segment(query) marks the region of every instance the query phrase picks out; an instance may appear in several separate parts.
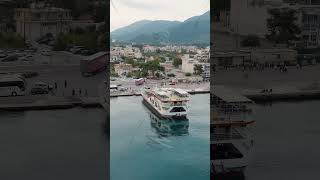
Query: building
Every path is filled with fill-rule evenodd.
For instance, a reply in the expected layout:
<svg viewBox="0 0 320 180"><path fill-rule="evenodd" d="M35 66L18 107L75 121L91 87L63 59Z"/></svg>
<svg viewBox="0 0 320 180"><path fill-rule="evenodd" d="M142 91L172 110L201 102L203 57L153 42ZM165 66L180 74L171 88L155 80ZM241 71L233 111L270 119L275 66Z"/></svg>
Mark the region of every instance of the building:
<svg viewBox="0 0 320 180"><path fill-rule="evenodd" d="M14 16L16 23L16 32L23 37L30 40L36 40L41 37L48 34L52 34L54 37L60 33L65 33L69 31L71 26L72 18L70 14L70 10L59 8L52 7L44 3L32 3L29 8L16 8L15 11Z"/></svg>
<svg viewBox="0 0 320 180"><path fill-rule="evenodd" d="M262 63L275 64L284 64L282 63L289 64L296 64L297 62L297 51L292 49L283 48L263 49L257 48L259 49L254 49L246 51L243 52L245 52L250 53L251 58L251 62L255 63L264 64Z"/></svg>
<svg viewBox="0 0 320 180"><path fill-rule="evenodd" d="M267 27L268 9L273 8L282 7L282 0L231 0L230 17L230 30L236 33L243 35L255 34L263 38L268 32Z"/></svg>
<svg viewBox="0 0 320 180"><path fill-rule="evenodd" d="M301 44L300 46L306 48L320 48L320 5L314 6L316 5L310 5L312 6L306 5L302 5L304 6L299 6L297 7L299 12L300 12L300 19L301 35L302 39Z"/></svg>
<svg viewBox="0 0 320 180"><path fill-rule="evenodd" d="M119 64L115 64L114 67L115 73L116 73L120 76L124 76L126 75L133 70L133 66L130 64L121 63Z"/></svg>
<svg viewBox="0 0 320 180"><path fill-rule="evenodd" d="M271 64L296 64L297 62L297 51L295 50L284 48L262 49L264 48L255 48L253 49L245 49L237 51L226 52L220 51L222 52L214 52L212 56L214 64L218 66L230 67L239 66L243 66L248 65L253 63L264 64L266 63Z"/></svg>
<svg viewBox="0 0 320 180"><path fill-rule="evenodd" d="M194 73L194 69L195 65L201 65L203 70L203 74L202 75L204 79L209 79L210 77L210 63L200 62L197 60L196 60L194 55L186 54L181 58L182 60L182 72L185 73L189 73L193 74Z"/></svg>
<svg viewBox="0 0 320 180"><path fill-rule="evenodd" d="M233 66L244 65L250 63L251 63L251 57L250 52L236 51L231 51L227 52L221 51L217 51L219 52L215 52L212 54L212 58L213 64L214 64L218 66L226 66L228 67Z"/></svg>
<svg viewBox="0 0 320 180"><path fill-rule="evenodd" d="M248 35L252 34L264 38L267 33L268 35L267 20L269 18L268 9L287 8L296 10L298 18L297 24L301 30L301 36L302 40L296 43L297 46L301 48L320 48L320 5L317 5L319 1L307 1L303 3L286 3L281 0L231 0L230 21L229 27L232 32L242 35Z"/></svg>

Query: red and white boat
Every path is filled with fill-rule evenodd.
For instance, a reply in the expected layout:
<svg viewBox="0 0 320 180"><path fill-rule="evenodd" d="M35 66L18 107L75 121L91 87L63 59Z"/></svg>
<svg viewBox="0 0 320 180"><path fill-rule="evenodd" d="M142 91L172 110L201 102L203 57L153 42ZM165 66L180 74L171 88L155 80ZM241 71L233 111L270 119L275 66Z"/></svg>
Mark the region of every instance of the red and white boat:
<svg viewBox="0 0 320 180"><path fill-rule="evenodd" d="M181 89L169 88L164 88L146 89L146 87L142 93L143 98L147 105L148 106L159 115L163 117L186 117L188 112L189 93Z"/></svg>

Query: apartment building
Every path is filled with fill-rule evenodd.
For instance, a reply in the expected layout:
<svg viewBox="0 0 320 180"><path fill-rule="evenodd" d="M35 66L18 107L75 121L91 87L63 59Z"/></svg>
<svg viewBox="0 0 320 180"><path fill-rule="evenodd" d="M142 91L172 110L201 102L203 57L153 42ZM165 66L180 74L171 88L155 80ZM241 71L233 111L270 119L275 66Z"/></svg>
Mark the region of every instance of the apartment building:
<svg viewBox="0 0 320 180"><path fill-rule="evenodd" d="M60 33L65 33L69 31L71 26L72 18L70 14L70 10L59 8L53 7L48 4L44 3L32 3L29 8L16 8L14 13L14 17L16 22L16 33L27 39L31 40L35 40L47 34L52 34L54 37Z"/></svg>
<svg viewBox="0 0 320 180"><path fill-rule="evenodd" d="M316 5L318 1L307 1L304 3L286 3L281 0L231 0L230 21L230 30L241 35L246 35L253 34L263 38L268 34L267 21L269 17L268 10L276 8L286 8L293 9L297 11L298 21L296 22L300 27L302 31L301 36L302 40L299 42L297 42L297 46L304 48L320 48L320 5Z"/></svg>
<svg viewBox="0 0 320 180"><path fill-rule="evenodd" d="M205 79L209 79L210 77L210 63L200 62L196 59L195 60L195 56L190 54L185 54L185 55L181 57L182 61L182 67L181 65L182 71L182 72L187 73L189 73L193 74L194 73L194 69L195 65L201 65L203 70L202 78L203 77Z"/></svg>

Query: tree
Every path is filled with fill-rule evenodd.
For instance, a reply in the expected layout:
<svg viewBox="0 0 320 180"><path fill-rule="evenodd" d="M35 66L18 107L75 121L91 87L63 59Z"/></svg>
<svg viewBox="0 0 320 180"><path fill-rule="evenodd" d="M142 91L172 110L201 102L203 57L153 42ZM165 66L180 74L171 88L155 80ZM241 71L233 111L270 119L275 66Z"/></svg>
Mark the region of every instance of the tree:
<svg viewBox="0 0 320 180"><path fill-rule="evenodd" d="M155 60L153 61L149 61L146 63L141 64L140 67L144 73L145 72L151 71L152 75L155 76L155 72L159 71L164 72L165 68L160 65L160 61L159 60Z"/></svg>
<svg viewBox="0 0 320 180"><path fill-rule="evenodd" d="M297 19L298 19L296 10L285 8L281 8L283 9L272 9L268 10L268 13L271 17L267 19L267 24L268 32L269 32L266 36L266 38L273 42L278 44L280 43L284 43L288 45L290 45L292 41L295 41L299 39L298 35L302 32L301 31L299 27L296 23Z"/></svg>
<svg viewBox="0 0 320 180"><path fill-rule="evenodd" d="M195 65L194 66L194 74L197 75L201 75L203 73L203 69L202 65L198 64L197 64Z"/></svg>
<svg viewBox="0 0 320 180"><path fill-rule="evenodd" d="M126 64L131 64L134 68L135 66L135 61L131 58L126 58L125 61Z"/></svg>
<svg viewBox="0 0 320 180"><path fill-rule="evenodd" d="M175 58L173 61L173 66L177 68L182 64L182 60L179 58Z"/></svg>
<svg viewBox="0 0 320 180"><path fill-rule="evenodd" d="M259 47L260 45L260 40L258 36L254 35L248 35L241 43L242 46L245 47Z"/></svg>

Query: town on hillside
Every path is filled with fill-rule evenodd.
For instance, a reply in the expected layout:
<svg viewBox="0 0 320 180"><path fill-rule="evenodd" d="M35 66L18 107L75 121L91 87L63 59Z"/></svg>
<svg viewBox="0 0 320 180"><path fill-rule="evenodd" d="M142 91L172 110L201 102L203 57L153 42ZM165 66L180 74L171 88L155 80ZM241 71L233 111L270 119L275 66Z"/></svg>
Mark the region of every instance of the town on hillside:
<svg viewBox="0 0 320 180"><path fill-rule="evenodd" d="M205 90L209 90L210 70L210 63L209 59L210 55L210 46L184 45L154 45L129 43L115 43L111 48L110 56L111 55L110 63L111 65L111 86L122 86L117 90L126 91L139 91L134 84L139 84L139 79L145 79L147 86L160 87L164 86L169 87L175 87L188 88L190 90L200 89ZM114 93L119 93L116 89Z"/></svg>

